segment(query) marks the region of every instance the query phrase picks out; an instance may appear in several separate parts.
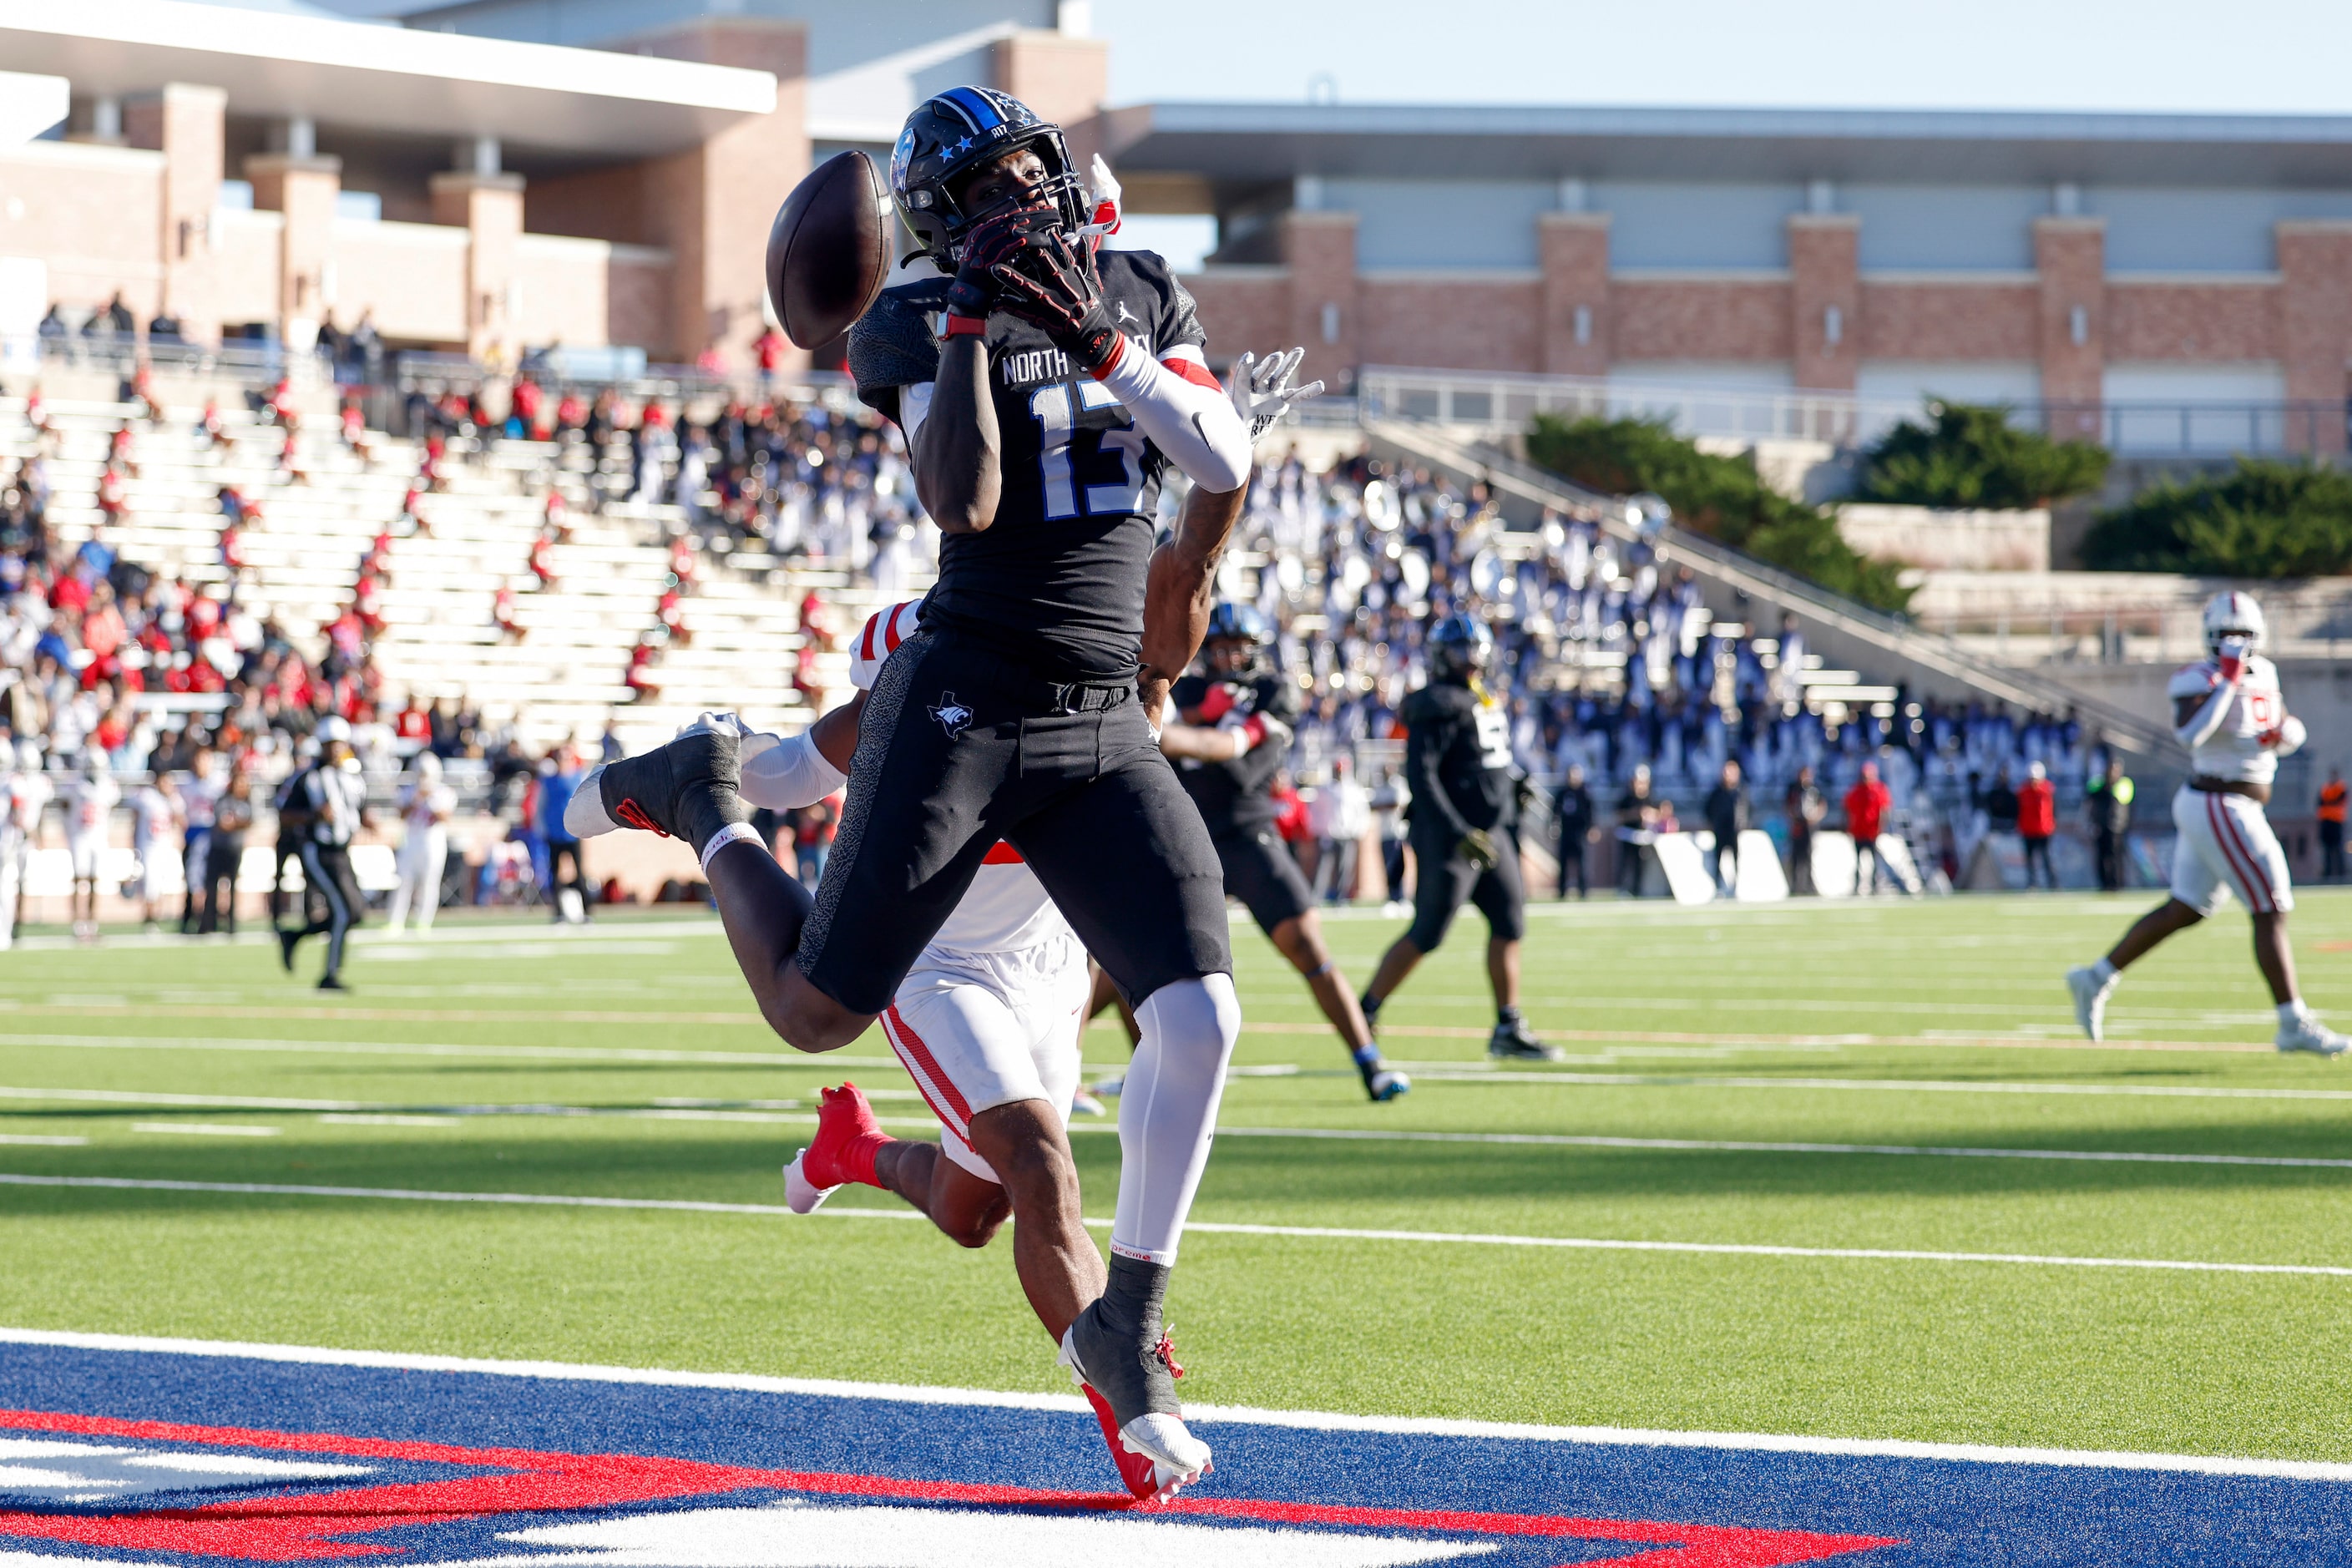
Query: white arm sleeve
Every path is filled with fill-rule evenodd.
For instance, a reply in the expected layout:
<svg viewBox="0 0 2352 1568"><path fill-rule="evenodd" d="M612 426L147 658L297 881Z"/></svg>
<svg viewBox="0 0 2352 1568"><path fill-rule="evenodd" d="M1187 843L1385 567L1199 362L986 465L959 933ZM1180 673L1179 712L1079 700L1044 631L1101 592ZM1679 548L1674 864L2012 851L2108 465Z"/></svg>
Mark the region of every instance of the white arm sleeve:
<svg viewBox="0 0 2352 1568"><path fill-rule="evenodd" d="M782 741L742 763L739 797L753 807L777 811L795 809L815 804L844 788L847 777L827 762L804 732Z"/></svg>
<svg viewBox="0 0 2352 1568"><path fill-rule="evenodd" d="M2219 684L2202 707L2186 723L2175 729L2176 737L2191 751L2204 743L2218 731L2230 706L2238 694L2238 687L2233 683Z"/></svg>
<svg viewBox="0 0 2352 1568"><path fill-rule="evenodd" d="M1195 482L1216 493L1239 489L1253 471L1252 444L1246 428L1223 389L1185 377L1152 357L1139 340L1129 339L1118 361L1100 378L1147 437Z"/></svg>

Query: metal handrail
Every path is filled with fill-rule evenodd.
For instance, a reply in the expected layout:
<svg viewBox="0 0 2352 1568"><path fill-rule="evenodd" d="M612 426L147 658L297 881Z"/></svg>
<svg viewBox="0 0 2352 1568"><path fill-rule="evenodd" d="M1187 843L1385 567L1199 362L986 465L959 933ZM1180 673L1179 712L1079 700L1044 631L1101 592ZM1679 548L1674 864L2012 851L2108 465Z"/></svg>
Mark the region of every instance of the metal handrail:
<svg viewBox="0 0 2352 1568"><path fill-rule="evenodd" d="M1600 524L1617 538L1648 542L1663 562L1690 564L1727 587L1789 606L1835 630L1938 672L2001 702L2035 710L2073 710L2121 747L2142 756L2162 757L2179 749L2170 731L2131 711L1982 658L1946 635L1923 630L1898 616L1871 609L1768 563L1678 525L1653 533L1636 531L1623 500L1591 491L1486 445L1463 445L1424 424L1367 417L1367 431L1437 464L1470 473L1540 506Z"/></svg>

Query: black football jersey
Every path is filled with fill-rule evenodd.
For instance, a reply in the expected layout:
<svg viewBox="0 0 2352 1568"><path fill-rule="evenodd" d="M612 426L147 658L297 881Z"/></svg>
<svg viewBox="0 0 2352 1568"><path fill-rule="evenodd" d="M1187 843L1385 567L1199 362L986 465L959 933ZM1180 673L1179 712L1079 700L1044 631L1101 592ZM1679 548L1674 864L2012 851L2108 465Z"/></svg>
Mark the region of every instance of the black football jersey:
<svg viewBox="0 0 2352 1568"><path fill-rule="evenodd" d="M1103 680L1131 679L1139 666L1145 584L1165 458L1102 385L1079 371L1035 328L999 311L988 321L989 377L1000 430L1003 488L994 520L987 531L942 538L940 577L926 602L923 621L986 641L1050 680ZM899 421L901 388L936 380L939 350L933 330L950 280L936 279L887 289L851 331L848 360L861 401ZM1178 346L1205 344L1192 300L1157 254L1105 250L1097 258L1106 305L1120 329L1160 356Z"/></svg>
<svg viewBox="0 0 2352 1568"><path fill-rule="evenodd" d="M1187 759L1178 763L1178 777L1201 811L1205 824L1215 836L1272 823L1279 814L1271 794L1275 778L1286 762L1286 750L1279 744L1260 744L1237 760L1215 762ZM1297 716L1296 686L1274 672L1231 680L1218 680L1192 672L1174 681L1169 696L1181 715L1199 708L1214 686L1224 685L1233 692L1233 710L1244 715L1265 713L1292 723Z"/></svg>
<svg viewBox="0 0 2352 1568"><path fill-rule="evenodd" d="M1406 696L1399 713L1408 731L1406 773L1412 797L1408 811L1415 826L1459 838L1466 830L1512 826L1516 815L1516 784L1507 712L1500 703L1455 684L1433 684Z"/></svg>

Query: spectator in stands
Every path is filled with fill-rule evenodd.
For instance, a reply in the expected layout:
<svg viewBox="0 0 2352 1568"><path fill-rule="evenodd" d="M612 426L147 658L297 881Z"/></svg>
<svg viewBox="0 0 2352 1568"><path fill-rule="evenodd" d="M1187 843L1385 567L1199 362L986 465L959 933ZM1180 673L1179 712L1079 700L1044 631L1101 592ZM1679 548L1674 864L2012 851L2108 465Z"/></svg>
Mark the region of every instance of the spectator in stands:
<svg viewBox="0 0 2352 1568"><path fill-rule="evenodd" d="M797 878L805 888L814 891L820 882L836 832L842 797L836 795L808 807L788 814L793 824Z"/></svg>
<svg viewBox="0 0 2352 1568"><path fill-rule="evenodd" d="M2052 891L2057 890L2051 858L2051 845L2056 830L2055 788L2048 778L2045 765L2038 760L2029 763L2026 781L2018 790L2018 830L2023 844L2027 887L2033 887L2035 869L2038 864L2045 885Z"/></svg>
<svg viewBox="0 0 2352 1568"><path fill-rule="evenodd" d="M1618 889L1621 896L1633 897L1640 893L1644 850L1654 844L1659 832L1660 805L1654 794L1651 768L1646 763L1637 764L1617 803L1615 832L1618 859Z"/></svg>
<svg viewBox="0 0 2352 1568"><path fill-rule="evenodd" d="M2014 833L2018 831L2020 806L2018 795L2011 784L2008 764L2003 763L1999 769L1992 785L1983 791L1979 798L1980 808L1985 812L1990 831L1996 833Z"/></svg>
<svg viewBox="0 0 2352 1568"><path fill-rule="evenodd" d="M2322 880L2341 880L2346 876L2345 840L2347 798L2347 788L2340 767L2331 767L2317 797L2316 813L2318 837L2322 854Z"/></svg>
<svg viewBox="0 0 2352 1568"><path fill-rule="evenodd" d="M2085 790L2084 809L2094 836L2097 877L2102 891L2119 891L2126 886L2126 847L2136 791L2135 782L2125 773L2122 759L2110 752L2102 774Z"/></svg>
<svg viewBox="0 0 2352 1568"><path fill-rule="evenodd" d="M1594 802L1580 763L1569 766L1552 801L1557 837L1558 897L1566 900L1572 880L1579 900L1588 897L1587 846L1597 835Z"/></svg>
<svg viewBox="0 0 2352 1568"><path fill-rule="evenodd" d="M1856 896L1868 896L1874 891L1881 868L1877 845L1892 805L1892 792L1881 779L1876 761L1864 762L1855 784L1847 791L1843 802L1847 828L1856 853Z"/></svg>
<svg viewBox="0 0 2352 1568"><path fill-rule="evenodd" d="M1719 889L1726 898L1735 895L1739 837L1748 826L1748 800L1741 786L1740 765L1737 760L1726 760L1717 784L1704 803L1703 814L1715 840L1711 868Z"/></svg>

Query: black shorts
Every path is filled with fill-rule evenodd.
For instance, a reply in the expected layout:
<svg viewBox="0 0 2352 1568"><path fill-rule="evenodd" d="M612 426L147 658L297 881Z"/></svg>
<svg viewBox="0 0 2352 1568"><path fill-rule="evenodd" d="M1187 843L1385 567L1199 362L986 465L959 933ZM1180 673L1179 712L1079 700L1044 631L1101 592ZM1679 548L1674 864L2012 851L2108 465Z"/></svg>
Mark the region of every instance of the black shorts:
<svg viewBox="0 0 2352 1568"><path fill-rule="evenodd" d="M865 710L839 827L796 958L814 985L853 1013L878 1014L968 889L985 854L1002 838L1021 852L1087 947L1132 1005L1171 982L1232 971L1222 872L1201 816L1153 742L1132 688L1057 688L950 631L923 628L907 639L884 665Z"/></svg>
<svg viewBox="0 0 2352 1568"><path fill-rule="evenodd" d="M1516 834L1508 827L1489 829L1498 857L1496 866L1483 870L1460 855L1458 843L1445 834L1416 831L1411 836L1417 866L1414 920L1406 935L1425 953L1436 950L1463 902L1473 901L1487 920L1492 939L1513 942L1525 936L1525 895Z"/></svg>
<svg viewBox="0 0 2352 1568"><path fill-rule="evenodd" d="M1313 906L1313 894L1293 854L1271 824L1214 836L1213 841L1223 869L1224 892L1241 900L1261 929L1270 936L1276 927L1308 911Z"/></svg>

